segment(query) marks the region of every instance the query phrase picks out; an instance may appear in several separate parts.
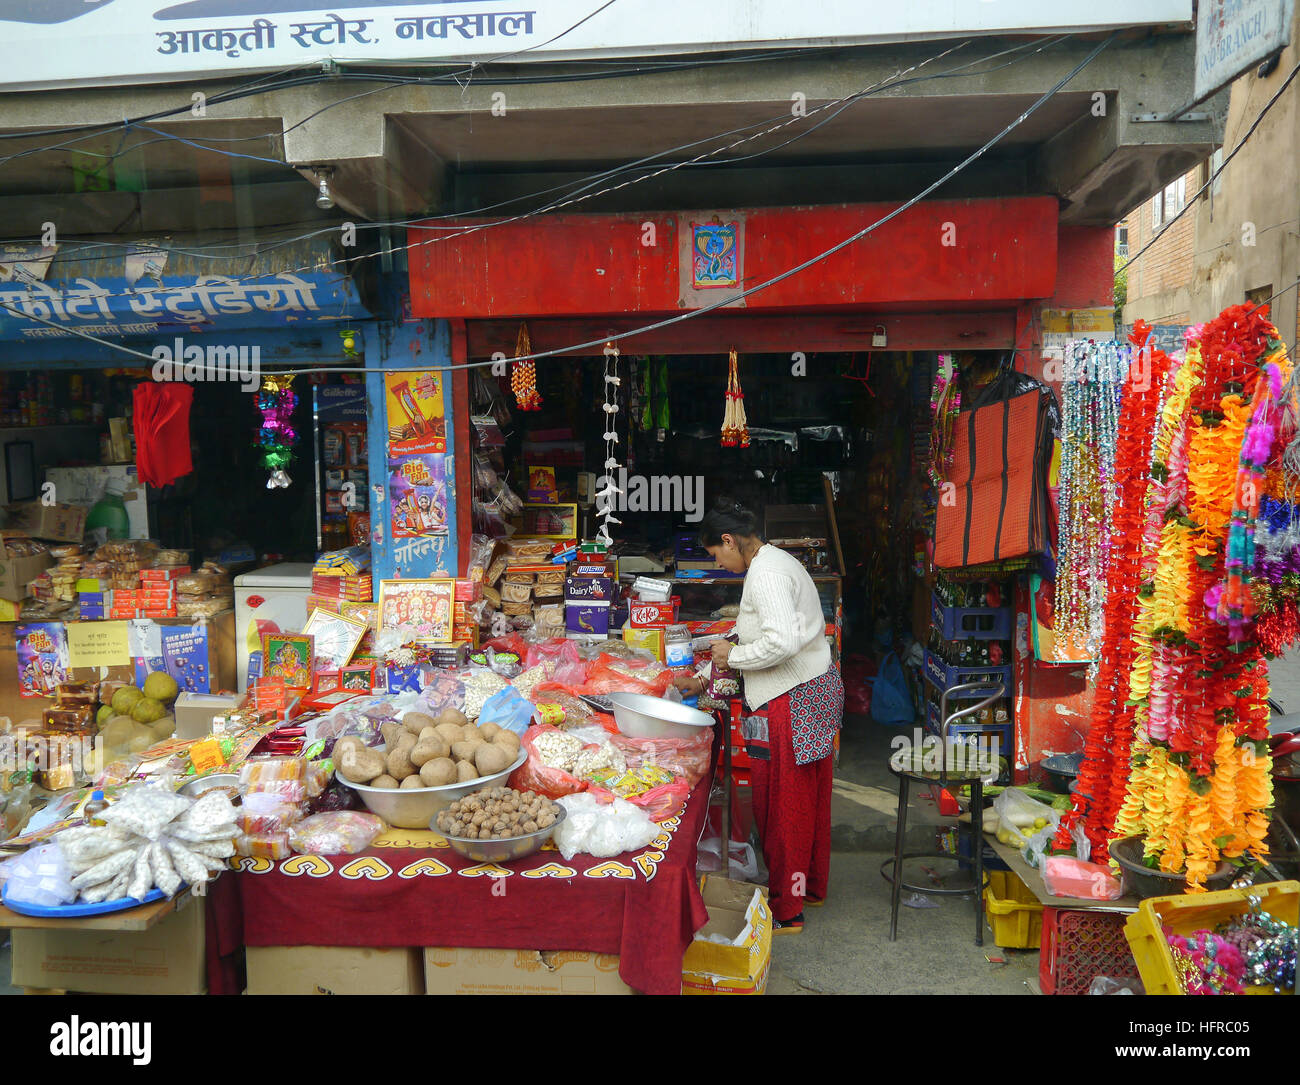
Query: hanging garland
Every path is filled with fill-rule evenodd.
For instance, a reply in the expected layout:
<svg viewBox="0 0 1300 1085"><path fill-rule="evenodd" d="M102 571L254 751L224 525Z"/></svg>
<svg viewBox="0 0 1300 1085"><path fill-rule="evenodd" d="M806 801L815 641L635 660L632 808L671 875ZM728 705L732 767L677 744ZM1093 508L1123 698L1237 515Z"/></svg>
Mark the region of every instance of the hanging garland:
<svg viewBox="0 0 1300 1085"><path fill-rule="evenodd" d="M605 359L604 382L604 400L602 408L606 418L606 428L603 436L606 448L604 466L606 485L595 495L601 523L595 538L606 546L611 546L613 542L608 525L622 523L613 513L615 504L614 495L623 493L615 482L620 465L614 450L619 441L616 422L618 410L618 390L621 385L621 379L618 375L619 348L612 342L608 342L603 349Z"/></svg>
<svg viewBox="0 0 1300 1085"><path fill-rule="evenodd" d="M526 324L521 323L517 338L515 358L511 373L511 389L516 398L518 408L522 411L536 411L541 409L543 400L537 388L535 362L531 359L519 361L532 353L530 338Z"/></svg>
<svg viewBox="0 0 1300 1085"><path fill-rule="evenodd" d="M1290 363L1265 310L1236 305L1202 328L1189 329L1187 354L1181 365L1152 352L1152 378L1163 368L1172 377L1150 445L1149 470L1141 467L1143 393L1129 387L1121 414L1115 477L1121 493L1111 540L1116 547L1139 479L1147 479L1137 550L1113 551L1102 672L1074 810L1065 820L1055 846L1069 847L1071 826L1081 825L1095 853L1120 836L1143 835L1146 861L1168 873L1184 873L1189 891L1200 891L1223 858L1264 857L1272 797L1267 741L1268 681L1263 649L1291 644L1298 627L1295 609L1300 537L1293 504L1294 478L1279 466L1295 437L1295 406ZM1257 636L1275 615L1277 627Z"/></svg>
<svg viewBox="0 0 1300 1085"><path fill-rule="evenodd" d="M286 469L293 457L293 449L299 438L291 422L298 396L292 391L293 375L263 377L257 400L257 407L262 416L257 444L261 451L263 464L269 473L267 489L286 488L292 483Z"/></svg>
<svg viewBox="0 0 1300 1085"><path fill-rule="evenodd" d="M749 448L750 437L744 405L744 397L739 380L737 351L732 349L729 355L728 382L721 436L721 446Z"/></svg>
<svg viewBox="0 0 1300 1085"><path fill-rule="evenodd" d="M1065 348L1062 390L1062 422L1058 496L1059 514L1054 616L1054 634L1070 655L1097 660L1104 629L1104 607L1113 497L1114 457L1118 428L1121 387L1131 363L1131 353L1119 344L1071 341Z"/></svg>

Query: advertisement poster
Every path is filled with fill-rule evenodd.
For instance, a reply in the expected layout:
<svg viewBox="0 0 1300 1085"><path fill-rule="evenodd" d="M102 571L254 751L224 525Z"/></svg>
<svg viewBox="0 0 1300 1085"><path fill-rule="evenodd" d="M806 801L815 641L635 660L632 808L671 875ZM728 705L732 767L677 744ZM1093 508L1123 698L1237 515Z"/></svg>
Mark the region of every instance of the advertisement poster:
<svg viewBox="0 0 1300 1085"><path fill-rule="evenodd" d="M429 536L444 536L448 534L448 519L445 456L441 454L423 454L390 461L389 500L392 537L396 539Z"/></svg>
<svg viewBox="0 0 1300 1085"><path fill-rule="evenodd" d="M56 686L66 681L69 664L69 654L65 625L57 622L19 625L15 627L15 640L20 696L25 698L52 697Z"/></svg>
<svg viewBox="0 0 1300 1085"><path fill-rule="evenodd" d="M208 642L206 629L202 627L160 627L164 668L176 681L181 692L209 693L211 680L208 665Z"/></svg>
<svg viewBox="0 0 1300 1085"><path fill-rule="evenodd" d="M415 627L417 640L426 643L450 643L452 639L454 581L439 579L381 580L380 595L380 613L383 628L395 628L405 625Z"/></svg>
<svg viewBox="0 0 1300 1085"><path fill-rule="evenodd" d="M281 680L286 688L297 689L311 689L315 640L311 635L293 634L263 634L263 654L267 664L265 678Z"/></svg>
<svg viewBox="0 0 1300 1085"><path fill-rule="evenodd" d="M432 453L445 453L447 449L443 377L437 372L423 371L419 372L390 373L385 376L387 416L390 437L388 446L390 462L405 456Z"/></svg>

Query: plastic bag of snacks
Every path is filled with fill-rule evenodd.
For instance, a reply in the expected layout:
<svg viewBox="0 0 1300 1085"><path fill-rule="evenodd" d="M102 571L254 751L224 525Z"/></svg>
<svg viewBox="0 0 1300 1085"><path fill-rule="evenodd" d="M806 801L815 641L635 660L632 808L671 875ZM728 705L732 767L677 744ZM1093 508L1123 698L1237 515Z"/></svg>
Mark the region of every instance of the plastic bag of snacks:
<svg viewBox="0 0 1300 1085"><path fill-rule="evenodd" d="M364 850L387 827L385 822L376 815L357 811L334 811L312 815L293 826L289 833L290 846L297 852L323 855L354 854Z"/></svg>
<svg viewBox="0 0 1300 1085"><path fill-rule="evenodd" d="M656 767L686 779L689 788L693 788L709 770L714 740L714 728L704 728L698 736L683 739L667 738L635 738L620 734L614 735L612 739L615 746L622 751L629 767L635 771L647 767Z"/></svg>
<svg viewBox="0 0 1300 1085"><path fill-rule="evenodd" d="M288 858L292 853L287 831L257 834L241 834L235 838L236 853L241 856L277 860Z"/></svg>
<svg viewBox="0 0 1300 1085"><path fill-rule="evenodd" d="M272 792L259 792L245 793L237 822L238 826L243 833L253 835L284 832L301 819L302 811L297 803L288 802Z"/></svg>
<svg viewBox="0 0 1300 1085"><path fill-rule="evenodd" d="M581 690L589 694L607 694L613 692L623 692L640 693L658 697L662 695L672 683L672 673L664 668L653 669L649 665L638 667L633 661L613 660L603 656L589 667L587 679Z"/></svg>
<svg viewBox="0 0 1300 1085"><path fill-rule="evenodd" d="M626 780L612 780L616 791L594 783L587 791L604 803L620 798L644 810L653 822L661 822L679 813L689 799L691 788L683 778L673 777L670 782L636 791L637 786L643 786L645 777L628 773L628 777L637 779L637 785L629 786Z"/></svg>
<svg viewBox="0 0 1300 1085"><path fill-rule="evenodd" d="M524 732L521 743L528 756L524 764L511 775L508 785L518 791L533 791L552 799L582 791L588 787L588 783L567 771L583 748L582 743L554 727L534 724Z"/></svg>

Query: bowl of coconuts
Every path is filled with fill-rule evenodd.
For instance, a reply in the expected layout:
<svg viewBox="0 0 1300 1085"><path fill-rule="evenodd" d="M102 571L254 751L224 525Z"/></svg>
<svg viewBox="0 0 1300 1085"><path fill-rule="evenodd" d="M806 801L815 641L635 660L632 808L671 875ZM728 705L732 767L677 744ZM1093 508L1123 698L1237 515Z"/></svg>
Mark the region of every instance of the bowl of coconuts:
<svg viewBox="0 0 1300 1085"><path fill-rule="evenodd" d="M492 723L473 724L458 709L448 708L437 718L418 711L407 711L400 721L382 724L383 747L368 747L358 738L349 735L339 739L331 751L338 779L356 791L367 809L396 828L429 829L434 818L451 804L480 789L503 785L511 773L523 764L527 756L516 733Z"/></svg>

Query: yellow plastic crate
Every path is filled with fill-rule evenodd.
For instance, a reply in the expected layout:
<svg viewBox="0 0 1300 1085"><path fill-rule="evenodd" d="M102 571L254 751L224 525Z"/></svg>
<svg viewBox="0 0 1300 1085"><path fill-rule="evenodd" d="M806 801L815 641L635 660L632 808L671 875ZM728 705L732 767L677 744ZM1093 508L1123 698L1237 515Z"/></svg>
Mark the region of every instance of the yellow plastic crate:
<svg viewBox="0 0 1300 1085"><path fill-rule="evenodd" d="M1011 871L988 871L989 882L984 891L985 911L994 934L994 943L1001 948L1039 948L1041 940L1043 905L1019 877Z"/></svg>
<svg viewBox="0 0 1300 1085"><path fill-rule="evenodd" d="M1177 934L1187 937L1202 929L1212 930L1221 923L1251 911L1247 896L1253 895L1263 898L1261 908L1279 919L1294 925L1300 922L1300 881L1263 884L1245 889L1232 889L1218 892L1147 898L1125 924L1125 934L1137 963L1141 978L1148 994L1181 994L1172 955L1162 928L1167 925ZM1246 987L1247 994L1273 994L1273 987Z"/></svg>

